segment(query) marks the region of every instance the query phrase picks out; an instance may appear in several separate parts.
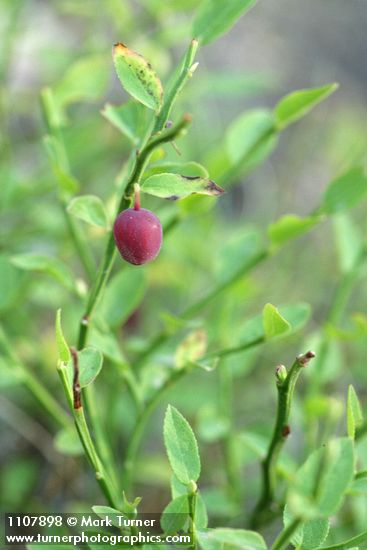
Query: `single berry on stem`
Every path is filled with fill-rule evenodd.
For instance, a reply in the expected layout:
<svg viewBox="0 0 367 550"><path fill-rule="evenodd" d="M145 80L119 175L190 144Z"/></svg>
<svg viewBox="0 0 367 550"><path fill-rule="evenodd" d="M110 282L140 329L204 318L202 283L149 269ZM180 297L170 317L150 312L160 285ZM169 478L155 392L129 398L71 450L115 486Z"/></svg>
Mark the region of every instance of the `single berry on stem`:
<svg viewBox="0 0 367 550"><path fill-rule="evenodd" d="M118 249L123 259L134 265L140 265L156 259L162 244L162 227L159 219L154 213L146 209L140 207L140 185L134 184L134 207L122 211L116 218L113 229L115 242Z"/></svg>

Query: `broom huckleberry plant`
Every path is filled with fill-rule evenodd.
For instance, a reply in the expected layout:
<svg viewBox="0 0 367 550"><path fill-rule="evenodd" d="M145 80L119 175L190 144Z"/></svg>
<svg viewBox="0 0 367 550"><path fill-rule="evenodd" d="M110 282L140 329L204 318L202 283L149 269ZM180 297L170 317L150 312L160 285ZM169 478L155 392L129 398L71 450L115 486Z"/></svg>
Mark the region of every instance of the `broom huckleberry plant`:
<svg viewBox="0 0 367 550"><path fill-rule="evenodd" d="M44 383L25 364L0 327L0 348L7 361L16 367L17 375L60 430L59 447L69 452L68 441L85 456L108 506L93 505L94 513L135 517L141 510L141 497L132 498L147 471L154 477L154 459L145 470L138 456L150 418L169 390L187 378L192 381L186 396L199 408L195 430L200 435L199 444L188 420L173 406L168 404L163 423L163 439L168 461L158 465L165 481L169 462L171 481L171 498L161 514L162 546L167 535L188 534L194 549L282 550L291 545L300 550L363 548L367 540L367 531L343 537L342 506L361 491L359 483L367 478L365 460L358 445L367 432L361 404L352 384L347 395L346 436L331 437L341 416L333 415L324 389L328 383L332 391L333 378L327 378L333 339L355 340L367 336L367 321L362 314L351 332L339 328L348 300L366 264L367 247L364 243L349 262L340 279L317 344L317 354L311 351L297 356L289 368L279 364L275 373L276 414L271 429L262 424L251 433L237 406L237 386L242 391L249 355L268 346L272 350L261 355L263 366L272 361L279 341L300 332L310 318L309 304L290 303L277 307L268 302L239 329L217 297L224 297L294 239L355 206L366 194L367 178L361 166L351 167L328 184L318 207L303 217L287 213L268 227L266 241L249 233L218 251L224 260L221 273L211 279L205 292L176 315L165 315L165 324L148 341L134 347L126 330L121 338L120 328L139 307L146 290L145 268L164 272L165 250L161 251L163 231L165 243L174 238L172 228L194 219L196 195L217 200L274 151L281 133L337 90L336 83L297 91L282 98L273 109L254 110L240 115L220 139L216 153L224 166L212 178L198 162L161 161L167 143L177 151L176 141L185 137L193 120L190 114L178 115L174 109L181 92L199 66L195 59L198 49L218 38L255 4L255 0L230 0L224 2L205 0L199 8L193 24L191 43L165 86L147 59L120 41L112 49L117 78L131 98L124 106L106 106L102 114L134 143L126 166L120 173L112 202L116 207L113 225L101 199L93 195L76 196L68 150L63 138L62 101L51 88L43 90L41 99L48 133L46 142L59 187L59 201L70 237L88 281L80 292L58 264L42 256L17 255L11 260L18 269L54 274L79 302L81 314L76 333L65 324L76 345L69 345L62 326L60 309L56 314L57 369L69 408L68 414ZM98 270L79 221L92 225L106 239ZM199 373L215 380L206 404L195 402ZM293 454L289 441L297 431L301 431L302 449ZM257 400L259 423L271 421L271 414L266 419L260 391ZM155 265L136 269L119 261L115 269L116 247L124 261L138 267L156 260ZM208 458L212 447L221 464L211 471ZM153 196L158 215L140 205L142 196L145 204ZM303 370L310 371L301 376L304 392L298 401L295 387ZM259 484L248 477L248 463L253 473L256 460ZM262 535L270 525L272 545L268 546ZM135 541L133 547L150 550L151 546ZM216 249L218 243L207 239L204 247ZM211 315L200 317L208 306L213 308ZM215 326L222 314L226 322ZM210 495L215 480L215 499ZM104 377L98 377L104 364Z"/></svg>

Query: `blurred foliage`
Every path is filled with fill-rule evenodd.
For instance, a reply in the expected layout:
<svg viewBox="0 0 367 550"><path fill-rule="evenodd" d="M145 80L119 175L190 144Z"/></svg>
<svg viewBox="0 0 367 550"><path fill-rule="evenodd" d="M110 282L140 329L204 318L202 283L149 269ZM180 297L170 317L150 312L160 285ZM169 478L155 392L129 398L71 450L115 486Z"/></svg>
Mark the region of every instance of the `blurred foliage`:
<svg viewBox="0 0 367 550"><path fill-rule="evenodd" d="M244 34L269 23L272 13L263 8L254 8L231 33L199 51L199 64L169 117L176 122L185 111L192 114L194 122L188 134L177 143L180 155L169 144L157 152L147 176L184 169L212 179L228 191L221 199L192 196L174 203L143 194L144 206L155 211L167 227L176 220L166 237L158 261L137 270L117 261L89 341L105 355L97 383L96 401L101 422L121 461L136 415L126 364L134 361L162 329L174 335L137 369L147 396L165 380L175 360L179 365L183 355L198 359L195 334L203 335L210 351L237 347L262 330L260 313L265 305L309 304L313 314L306 327L221 359L218 369L196 368L165 396L148 424L135 474L143 509L164 509L169 499L170 470L163 448L163 410L169 401L182 411L198 436L202 461L201 490L212 524L233 526L243 511L226 472L226 445L231 445L236 469L241 475L237 490L246 501L245 514L248 518L259 490L258 462L265 454L275 412L274 368L280 361L289 364L299 352L315 349L317 357L304 376L292 415L292 435L279 463L279 475L286 481L315 449L333 435L346 435L348 385L354 383L349 393L348 430L353 436L366 400L365 338L367 333L365 276L366 180L363 170L366 154L364 87L345 77L346 68L337 65L333 74L323 75L325 65L315 57L313 70L301 59L299 73L287 75L287 60L279 56L272 71L253 71L245 66L252 50L240 59L236 49ZM63 409L67 407L56 373L57 351L54 330L55 310L62 308L65 340L74 345L88 287L103 253L104 240L116 206L116 194L131 163L130 150L149 123L146 113L123 92L114 71L111 54L112 43L122 41L151 61L164 86L190 40L198 2L191 0L103 0L49 2L4 0L0 4L2 43L0 54L1 93L0 98L0 206L2 225L0 240L0 316L10 351L1 342L0 387L5 397L0 402L2 449L1 495L6 511L83 510L101 498L92 478L78 456L81 450L74 436L47 414L23 384L25 367L48 388ZM341 81L341 90L298 123L280 134L286 120L274 130L274 118L283 112L278 102L289 90L289 79L294 77L300 88L318 87L331 80ZM362 481L347 498L327 540L328 544L353 536L365 528L367 519L366 486ZM254 59L269 51L274 36L270 33L254 41ZM27 437L19 429L10 402L17 405L30 421ZM366 440L360 439L357 446L357 470L367 469ZM90 252L83 262L70 235L76 229ZM280 312L268 309L268 333L272 335ZM267 251L263 263L245 273L254 256ZM213 290L211 298L199 311L194 307ZM335 4L325 1L324 22ZM70 229L65 214L66 206L75 219ZM271 538L279 529L279 523L264 532ZM199 22L205 6L196 17L196 28L206 32ZM283 311L285 332L292 322ZM284 38L291 50L294 35ZM345 25L344 34L349 37L354 29Z"/></svg>

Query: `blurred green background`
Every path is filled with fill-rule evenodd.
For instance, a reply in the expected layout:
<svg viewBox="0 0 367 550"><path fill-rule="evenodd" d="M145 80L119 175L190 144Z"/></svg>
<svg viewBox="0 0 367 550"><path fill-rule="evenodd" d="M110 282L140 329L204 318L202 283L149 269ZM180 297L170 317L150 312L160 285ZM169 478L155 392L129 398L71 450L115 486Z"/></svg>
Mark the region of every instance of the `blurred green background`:
<svg viewBox="0 0 367 550"><path fill-rule="evenodd" d="M366 4L362 0L282 1L261 2L226 35L200 50L198 69L180 97L171 117L175 121L183 111L194 115L189 134L177 144L182 157L167 145L164 160L201 162L228 191L219 201L203 198L174 204L143 196L143 204L166 220L178 211L182 219L167 236L158 260L130 276L137 296L135 313L119 320L115 332L120 351L134 363L134 356L162 327L162 312L176 314L207 292L230 266L241 260L241 242L250 234L265 242L267 226L285 213L307 214L316 208L326 183L346 168L366 161ZM1 140L0 191L1 226L0 243L0 319L14 350L65 407L65 401L56 372L54 321L56 308L62 307L64 330L70 343L75 342L78 320L82 312L86 278L70 240L58 196L56 179L43 142L47 130L40 105L40 90L50 86L62 100L64 121L62 131L72 175L79 185L78 194L98 194L112 214L117 177L128 157L132 144L100 114L106 102L119 105L128 99L112 70L111 45L120 40L149 59L164 83L190 41L190 25L198 2L191 0L103 0L76 1L2 0L0 4ZM295 356L325 336L325 321L348 256L365 239L366 217L363 203L349 214L335 217L290 244L199 312L192 323L205 329L212 349L234 345L243 334L246 319L260 313L265 303L308 302L313 314L306 328L289 338L222 361L234 382L232 418L236 434L236 449L249 510L259 489L258 459L270 433L275 410L274 367L280 362L290 364ZM1 494L4 511L84 510L102 499L82 459L58 452L54 444L56 428L24 386L16 382L5 356L0 357ZM322 378L311 393L312 377L317 377L316 361L305 376L293 413L294 433L284 457L291 472L329 432L344 433L344 406L348 383L354 383L363 403L366 398L365 340L333 338L329 345ZM220 432L226 429L225 383L220 374L194 371L164 400L175 405L190 421L198 436L204 465L201 486L214 524L230 524L239 512L226 488ZM226 130L232 121L249 109L273 106L283 95L295 89L320 86L331 81L340 82L340 90L300 122L281 134L276 151L261 165L231 182L220 181L226 161ZM143 495L143 510L160 511L168 501L170 472L163 450L162 435L163 402L154 414L139 454L136 494ZM98 408L118 455L122 457L134 416L133 405L117 370L107 360L97 382ZM10 259L15 255L29 252L49 255L62 261L77 282L77 293L48 273L20 270ZM352 535L367 525L366 501L364 492L351 503L347 501L343 518L334 531ZM147 387L154 387L172 361L172 354L183 335L182 331L145 366L142 376ZM352 312L366 312L366 280L361 275L356 281L339 327L350 329ZM105 231L79 223L96 260L102 255ZM117 260L114 273L119 274L123 261ZM135 269L126 267L127 278Z"/></svg>

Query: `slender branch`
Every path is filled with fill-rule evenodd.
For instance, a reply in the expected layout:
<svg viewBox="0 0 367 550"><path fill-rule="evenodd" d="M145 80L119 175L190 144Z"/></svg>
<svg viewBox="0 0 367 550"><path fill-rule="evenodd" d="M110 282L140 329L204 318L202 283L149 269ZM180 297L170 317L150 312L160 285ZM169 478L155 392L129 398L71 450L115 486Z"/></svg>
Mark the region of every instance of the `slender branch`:
<svg viewBox="0 0 367 550"><path fill-rule="evenodd" d="M339 323L343 313L347 304L355 283L359 276L367 257L367 249L363 248L358 255L352 268L343 275L335 291L335 293L325 321L325 327L330 324L335 325ZM329 348L330 339L325 332L318 352L318 368L319 376L313 377L310 383L310 391L314 393L317 391L323 379L322 375ZM358 430L356 436L358 438Z"/></svg>
<svg viewBox="0 0 367 550"><path fill-rule="evenodd" d="M189 508L189 532L191 544L191 548L197 550L198 546L197 547L196 527L195 523L196 517L197 495L197 487L195 482L192 482L192 485L194 485L193 489L188 496Z"/></svg>
<svg viewBox="0 0 367 550"><path fill-rule="evenodd" d="M78 358L77 351L73 348L70 349L74 366L73 385L71 389L68 379L65 364L60 363L58 369L68 403L73 414L75 424L79 437L84 449L87 458L95 473L96 479L109 504L113 507L118 508L119 504L119 500L116 494L116 490L103 466L93 442L86 420L81 400L81 395L79 379Z"/></svg>
<svg viewBox="0 0 367 550"><path fill-rule="evenodd" d="M169 116L174 103L185 84L187 80L193 73L192 67L198 47L198 41L194 38L190 44L188 49L184 56L180 69L171 86L169 86L166 92L166 97L165 102L156 120L152 134L160 131L164 128Z"/></svg>
<svg viewBox="0 0 367 550"><path fill-rule="evenodd" d="M134 183L138 183L153 151L162 144L173 140L180 135L185 128L190 124L191 118L186 114L181 121L163 133L152 139L147 144L137 155L135 164L126 186L125 191L121 198L118 208L118 212L130 206ZM111 231L107 244L103 260L95 282L91 290L84 314L80 323L78 342L78 349L82 349L85 345L87 338L91 316L105 287L115 259L116 251L113 233Z"/></svg>
<svg viewBox="0 0 367 550"><path fill-rule="evenodd" d="M276 467L279 454L290 432L290 428L288 423L295 386L298 378L301 371L316 354L310 351L305 354L297 357L287 375L284 365L279 366L276 371L277 379L278 398L277 413L273 434L266 456L262 463L262 491L259 501L255 508L252 518L252 524L255 528L260 524L265 514L268 513L274 500L276 476Z"/></svg>
<svg viewBox="0 0 367 550"><path fill-rule="evenodd" d="M124 486L126 491L130 489L132 482L132 470L135 459L144 431L146 424L149 419L151 414L160 400L164 393L176 383L192 369L194 365L190 363L179 370L173 370L171 375L166 381L153 395L145 404L144 408L138 418L127 448L123 469L123 478ZM205 360L214 357L220 357L240 352L260 345L264 340L261 338L249 342L241 346L204 355L201 360Z"/></svg>
<svg viewBox="0 0 367 550"><path fill-rule="evenodd" d="M271 547L271 550L281 550L284 548L286 548L290 541L292 536L300 525L302 520L296 518L282 531L276 539Z"/></svg>
<svg viewBox="0 0 367 550"><path fill-rule="evenodd" d="M350 539L340 543L333 545L325 547L322 547L322 550L346 550L354 548L358 548L360 544L367 542L367 531L365 531L360 534Z"/></svg>
<svg viewBox="0 0 367 550"><path fill-rule="evenodd" d="M262 146L266 144L271 137L275 137L277 135L277 131L275 127L271 127L262 135L255 142L252 146L235 164L230 166L218 179L219 183L227 186L233 183L236 178L240 176L243 178L247 176L251 169L251 165L247 167L247 170L244 168L253 155L255 155Z"/></svg>
<svg viewBox="0 0 367 550"><path fill-rule="evenodd" d="M202 309L221 293L237 282L241 278L247 274L265 260L270 257L270 250L263 250L254 256L231 277L210 291L194 304L186 308L179 316L182 319L188 319ZM159 348L169 340L172 334L162 330L151 342L145 350L140 355L136 363L139 366ZM213 355L222 356L229 355L238 351L242 351L242 346L237 349L235 348L229 350L223 350L220 352L213 353Z"/></svg>

